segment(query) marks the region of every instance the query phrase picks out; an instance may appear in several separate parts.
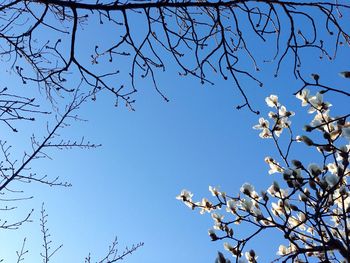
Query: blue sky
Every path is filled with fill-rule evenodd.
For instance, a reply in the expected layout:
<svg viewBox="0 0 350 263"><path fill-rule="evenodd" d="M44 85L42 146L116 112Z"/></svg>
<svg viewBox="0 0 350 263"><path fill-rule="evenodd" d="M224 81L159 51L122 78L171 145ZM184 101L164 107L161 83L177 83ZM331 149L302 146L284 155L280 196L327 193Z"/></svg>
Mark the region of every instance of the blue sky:
<svg viewBox="0 0 350 263"><path fill-rule="evenodd" d="M118 236L120 252L131 243L144 242L144 246L126 259L128 263L145 262L155 263L168 262L213 262L217 251L223 250L221 242L211 242L206 232L213 225L210 216L192 212L174 197L183 189L188 189L195 193L195 197L210 196L208 185L218 186L230 193L237 193L244 182L251 182L259 189L266 189L275 178L267 174L268 169L263 157L276 154L271 141L261 140L251 127L257 123L258 117L247 110L234 110L242 101L231 81L224 81L218 76L213 76L215 86L201 86L197 80L189 78L180 78L171 72L177 71L170 66L170 71L159 76L158 83L169 99L170 103L165 103L149 84L140 84L140 92L136 94L136 111L132 112L123 107L115 108L108 94L101 94L97 101L85 103L77 113L88 122L71 122L71 126L61 132L62 137L78 139L83 136L93 142L101 143L102 147L91 150L54 150L49 153L53 160L41 160L33 163L32 169L39 174L46 174L73 183L71 188L52 188L44 185L30 184L22 186L27 196L34 195L34 199L20 202L16 214L11 215L14 219L34 207L33 222L26 224L17 231L3 231L0 240L2 247L1 256L8 262L13 262L16 250L20 249L21 241L26 236L29 251L25 262L38 262L41 249L41 236L39 222L41 202L44 202L49 215L48 224L54 245L64 245L51 262L82 262L90 251L95 260L103 257L114 237ZM296 111L297 115L292 119L300 129L305 120L306 114L292 94L300 86L293 76L287 60L284 71L279 78L273 79L270 66L257 75L266 83L262 89L249 82L243 82L254 106L264 114L269 110L264 103L264 98L270 94L278 94L289 109ZM336 63L318 63L306 62L303 67L307 73L318 72L328 84L349 85L336 74L350 66L344 57L349 56L348 50L342 50ZM5 131L14 147L14 156L18 156L29 147L29 137L31 133L44 134L47 122L43 119L33 124L19 124L20 132L15 134ZM270 234L253 243L261 258L273 259L278 243L271 240ZM335 97L337 110L343 112L349 107L339 98ZM2 73L14 87L17 83L15 77ZM293 155L304 157L302 152L294 151ZM45 103L45 98L41 96L40 103ZM243 233L250 230L242 228Z"/></svg>

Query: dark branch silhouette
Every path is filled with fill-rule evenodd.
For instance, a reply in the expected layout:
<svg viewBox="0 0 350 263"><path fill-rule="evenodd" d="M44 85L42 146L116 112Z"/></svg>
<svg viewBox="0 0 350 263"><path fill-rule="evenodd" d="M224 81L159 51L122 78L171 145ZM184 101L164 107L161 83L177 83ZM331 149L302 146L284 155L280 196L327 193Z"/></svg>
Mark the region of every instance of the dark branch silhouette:
<svg viewBox="0 0 350 263"><path fill-rule="evenodd" d="M251 111L256 112L250 103L241 82L242 78L252 79L259 85L263 85L253 72L263 68L262 63L275 62L277 76L284 61L290 62L291 57L295 77L302 64L305 50L313 49L319 52L319 56L334 59L340 45L349 44L349 31L344 18L349 14L350 6L346 1L257 1L250 0L209 2L205 1L117 1L105 2L99 1L95 3L80 1L3 1L0 7L3 17L0 32L2 50L0 54L25 83L36 83L45 90L49 98L53 99L55 93L73 92L70 74L82 79L84 88L95 94L101 90L109 91L116 98L116 106L121 100L132 110L134 102L132 94L136 92L140 79L149 78L156 91L167 101L163 88L157 86L157 73L176 63L180 76L192 76L199 79L201 83L213 84L213 73L218 73L222 78L230 80L243 96L243 103L236 108L248 107ZM110 33L96 33L95 37L82 38L83 30L91 27L103 29ZM260 55L257 51L266 50L267 56ZM130 77L130 82L124 83L125 75ZM129 70L124 67L125 62L130 65Z"/></svg>

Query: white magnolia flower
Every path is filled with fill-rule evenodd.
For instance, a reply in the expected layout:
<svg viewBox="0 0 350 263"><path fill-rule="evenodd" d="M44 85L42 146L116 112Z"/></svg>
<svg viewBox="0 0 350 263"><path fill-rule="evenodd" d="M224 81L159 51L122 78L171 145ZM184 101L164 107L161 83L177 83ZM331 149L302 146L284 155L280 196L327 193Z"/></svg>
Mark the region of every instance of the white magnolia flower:
<svg viewBox="0 0 350 263"><path fill-rule="evenodd" d="M334 129L334 130L329 133L331 140L335 140L340 136L341 132L342 131L335 128ZM333 127L335 126L330 126Z"/></svg>
<svg viewBox="0 0 350 263"><path fill-rule="evenodd" d="M227 205L226 211L229 212L235 212L237 207L237 205L236 201L235 201L231 199L232 200L228 200L226 205Z"/></svg>
<svg viewBox="0 0 350 263"><path fill-rule="evenodd" d="M253 204L252 200L248 199L242 199L241 202L242 207L245 211L250 212L252 208Z"/></svg>
<svg viewBox="0 0 350 263"><path fill-rule="evenodd" d="M332 119L329 114L330 110L326 110L321 112L319 110L317 113L314 117L314 119L310 122L310 126L313 127L319 127L320 130L324 130L328 132L329 133L335 130L335 127L333 123L331 123Z"/></svg>
<svg viewBox="0 0 350 263"><path fill-rule="evenodd" d="M209 190L212 194L214 196L218 196L220 193L217 187L215 187L209 186Z"/></svg>
<svg viewBox="0 0 350 263"><path fill-rule="evenodd" d="M268 117L271 119L277 119L278 115L274 112L270 111L268 114Z"/></svg>
<svg viewBox="0 0 350 263"><path fill-rule="evenodd" d="M271 202L271 207L272 205L271 210L272 212L275 216L279 217L281 212L284 212L280 210L282 209L277 205L277 204L273 202L272 204Z"/></svg>
<svg viewBox="0 0 350 263"><path fill-rule="evenodd" d="M280 104L278 102L278 97L275 95L271 95L268 97L266 97L265 101L269 107L275 107L277 108Z"/></svg>
<svg viewBox="0 0 350 263"><path fill-rule="evenodd" d="M291 125L291 121L287 118L282 118L280 121L280 126L283 128L289 128Z"/></svg>
<svg viewBox="0 0 350 263"><path fill-rule="evenodd" d="M251 211L254 216L257 217L261 217L262 216L262 212L260 208L254 207L253 207L252 211Z"/></svg>
<svg viewBox="0 0 350 263"><path fill-rule="evenodd" d="M332 187L338 183L339 179L339 177L335 174L329 174L325 176L325 181L326 181L328 185Z"/></svg>
<svg viewBox="0 0 350 263"><path fill-rule="evenodd" d="M280 137L280 136L283 131L283 127L281 125L277 125L275 126L273 131L276 136L279 137Z"/></svg>
<svg viewBox="0 0 350 263"><path fill-rule="evenodd" d="M346 145L343 145L339 147L338 146L339 150L338 152L337 150L336 156L337 154L336 160L341 162L347 157L350 162L350 144Z"/></svg>
<svg viewBox="0 0 350 263"><path fill-rule="evenodd" d="M285 214L289 212L290 210L290 205L288 201L286 200L282 201L280 198L277 203L271 203L272 208L271 209L273 213L277 216L280 214Z"/></svg>
<svg viewBox="0 0 350 263"><path fill-rule="evenodd" d="M275 135L279 137L282 132L284 128L289 128L291 126L291 122L288 117L280 117L277 121L273 129L273 131L275 134ZM280 114L290 114L292 113L288 112L283 113L283 112ZM283 105L282 107L284 107Z"/></svg>
<svg viewBox="0 0 350 263"><path fill-rule="evenodd" d="M249 252L245 252L245 257L248 261L249 262L256 262L257 257L258 259L257 255L256 255L254 250L250 250Z"/></svg>
<svg viewBox="0 0 350 263"><path fill-rule="evenodd" d="M240 189L241 192L247 195L251 195L254 191L254 187L250 184L248 183L244 183Z"/></svg>
<svg viewBox="0 0 350 263"><path fill-rule="evenodd" d="M264 139L269 138L273 137L272 136L272 135L269 129L264 129L260 132L259 137Z"/></svg>
<svg viewBox="0 0 350 263"><path fill-rule="evenodd" d="M223 226L221 222L216 222L216 220L213 227L215 230L222 231L224 230Z"/></svg>
<svg viewBox="0 0 350 263"><path fill-rule="evenodd" d="M307 111L310 113L314 113L316 110L321 111L325 111L331 106L333 106L330 103L326 102L323 101L323 97L321 93L318 92L316 95L309 98L309 102L311 105L310 109Z"/></svg>
<svg viewBox="0 0 350 263"><path fill-rule="evenodd" d="M231 251L234 247L230 244L226 242L224 243L224 247L227 251Z"/></svg>
<svg viewBox="0 0 350 263"><path fill-rule="evenodd" d="M270 169L268 173L271 174L275 173L279 173L283 172L283 169L273 158L269 157L265 157L265 161L268 165L269 163Z"/></svg>
<svg viewBox="0 0 350 263"><path fill-rule="evenodd" d="M328 166L327 167L328 169L331 173L332 174L337 174L338 170L338 168L336 164L334 163L330 163L326 165Z"/></svg>
<svg viewBox="0 0 350 263"><path fill-rule="evenodd" d="M280 191L280 187L278 183L279 182L274 181L272 185L268 188L267 192L272 196L273 196L277 193L275 192L278 192Z"/></svg>
<svg viewBox="0 0 350 263"><path fill-rule="evenodd" d="M269 129L269 121L263 118L259 118L259 124L258 124L254 126L253 125L253 129L257 129L262 130L260 134L258 135L262 138L269 138L271 137L271 133Z"/></svg>
<svg viewBox="0 0 350 263"><path fill-rule="evenodd" d="M298 226L299 229L303 231L307 230L306 229L305 225L304 225L302 220L301 222L301 220L294 217L295 216L291 216L288 218L288 222L292 228L294 228Z"/></svg>
<svg viewBox="0 0 350 263"><path fill-rule="evenodd" d="M226 242L224 244L224 249L230 252L234 255L237 255L237 249L230 244Z"/></svg>
<svg viewBox="0 0 350 263"><path fill-rule="evenodd" d="M215 221L219 223L222 222L222 221L224 217L224 216L217 213L212 213L211 216L213 219Z"/></svg>
<svg viewBox="0 0 350 263"><path fill-rule="evenodd" d="M289 253L289 249L285 246L284 245L280 245L278 250L277 255L285 255Z"/></svg>
<svg viewBox="0 0 350 263"><path fill-rule="evenodd" d="M279 109L279 116L282 117L290 117L295 115L296 114L292 111L287 111L286 107L285 106L281 106Z"/></svg>
<svg viewBox="0 0 350 263"><path fill-rule="evenodd" d="M277 195L276 196L280 198L286 198L288 195L288 189L281 189Z"/></svg>
<svg viewBox="0 0 350 263"><path fill-rule="evenodd" d="M313 175L317 175L321 174L322 170L321 169L317 164L313 163L311 163L310 165L309 163L308 169Z"/></svg>
<svg viewBox="0 0 350 263"><path fill-rule="evenodd" d="M177 197L176 195L176 199L183 201L190 201L191 203L193 195L191 192L184 189L185 190L182 190L180 194Z"/></svg>
<svg viewBox="0 0 350 263"><path fill-rule="evenodd" d="M308 89L304 89L296 94L296 98L300 99L302 103L302 106L306 106L308 105L308 101L310 92Z"/></svg>

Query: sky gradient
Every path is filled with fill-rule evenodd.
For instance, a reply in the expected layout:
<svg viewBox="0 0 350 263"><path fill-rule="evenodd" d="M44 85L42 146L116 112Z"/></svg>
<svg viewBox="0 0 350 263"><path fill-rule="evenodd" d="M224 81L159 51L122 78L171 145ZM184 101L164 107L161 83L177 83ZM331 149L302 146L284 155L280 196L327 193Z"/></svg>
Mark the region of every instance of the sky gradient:
<svg viewBox="0 0 350 263"><path fill-rule="evenodd" d="M174 67L170 67L169 71L160 75L157 82L171 102L166 103L147 82L141 84L136 96L135 113L122 106L116 108L108 94L101 94L95 102L90 101L84 104L78 113L87 122L69 122L71 126L60 131L61 137L78 140L83 136L92 142L102 144L100 148L89 150L52 150L48 153L52 159L38 160L31 165L33 171L53 178L58 176L64 181L69 181L73 186L69 188L51 187L32 183L22 186L26 196L35 196L32 200L19 201L17 213L10 216L16 218L34 208L33 221L22 226L19 230L3 232L0 236L1 256L8 262L14 262L15 251L20 249L23 238L27 236L27 247L30 251L25 257L25 262L39 262L42 242L39 222L41 205L43 201L48 214L48 225L54 246L64 244L54 257L51 262L83 262L90 251L94 261L103 258L110 244L117 235L120 251L134 243L145 242L143 246L124 261L129 263L194 262L214 262L217 250L223 251L222 242L211 242L206 231L214 225L209 215L191 211L175 198L183 188L195 193L194 200L210 196L208 185L217 186L231 194L237 193L243 183L250 182L259 190L267 189L275 178L268 175L264 157L268 155L277 155L271 141L260 139L257 131L252 129L259 117L245 109L239 111L234 108L242 102L231 80L225 81L217 75L211 76L216 85L202 85L193 78L179 78ZM287 58L282 72L278 78L273 78L273 67L268 65L260 72L256 73L265 84L263 89L249 82L242 82L254 107L260 110L264 117L269 110L264 103L265 96L276 93L289 109L297 114L292 119L298 131L308 121L306 112L292 95L300 86L289 67ZM349 65L345 57L349 57L350 53L347 49L341 49L336 62L325 61L314 63L311 59L303 65L305 76L316 71L327 84L348 85L347 80L340 78L337 72L348 69ZM4 131L14 149L14 156L19 156L26 149L30 149L29 138L32 133L44 134L46 129L46 118L31 124L18 124L20 132L12 135L10 131ZM271 235L263 235L261 239L251 242L260 258L273 259L279 243L271 239ZM327 93L326 100L336 100L335 111L343 112L350 108L338 97ZM21 85L15 76L7 76L7 80L14 87ZM296 149L291 155L308 158L305 153ZM39 103L45 104L45 96L39 95ZM313 52L304 56L316 59ZM22 91L31 94L37 91ZM243 233L250 230L242 228Z"/></svg>

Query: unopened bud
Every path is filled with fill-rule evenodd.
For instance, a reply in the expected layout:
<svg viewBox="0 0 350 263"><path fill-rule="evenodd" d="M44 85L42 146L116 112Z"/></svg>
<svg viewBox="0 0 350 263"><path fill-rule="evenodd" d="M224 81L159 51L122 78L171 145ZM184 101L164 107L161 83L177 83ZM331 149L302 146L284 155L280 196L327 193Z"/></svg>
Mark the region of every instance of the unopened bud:
<svg viewBox="0 0 350 263"><path fill-rule="evenodd" d="M209 237L210 237L212 241L216 241L218 239L214 231L215 230L209 229L211 230L208 230Z"/></svg>
<svg viewBox="0 0 350 263"><path fill-rule="evenodd" d="M302 163L298 160L292 160L292 164L297 168L301 168L302 167Z"/></svg>
<svg viewBox="0 0 350 263"><path fill-rule="evenodd" d="M312 140L308 137L303 135L303 136L300 137L300 140L304 142L306 145L311 146L314 144Z"/></svg>
<svg viewBox="0 0 350 263"><path fill-rule="evenodd" d="M228 232L229 236L232 237L233 237L233 229L231 227Z"/></svg>
<svg viewBox="0 0 350 263"><path fill-rule="evenodd" d="M316 82L317 84L320 78L320 76L318 74L314 73L312 73L311 76Z"/></svg>
<svg viewBox="0 0 350 263"><path fill-rule="evenodd" d="M273 189L276 193L277 192L281 189L280 188L279 184L275 181L273 183Z"/></svg>
<svg viewBox="0 0 350 263"><path fill-rule="evenodd" d="M303 193L304 191L304 193L308 198L310 195L310 190L309 192L308 188L304 188Z"/></svg>
<svg viewBox="0 0 350 263"><path fill-rule="evenodd" d="M285 114L286 117L290 117L292 114L293 113L289 111L288 110Z"/></svg>
<svg viewBox="0 0 350 263"><path fill-rule="evenodd" d="M327 140L329 140L331 137L329 133L328 132L324 132L323 135L323 137Z"/></svg>
<svg viewBox="0 0 350 263"><path fill-rule="evenodd" d="M299 199L303 202L306 202L308 198L307 197L304 193L300 193L299 195Z"/></svg>
<svg viewBox="0 0 350 263"><path fill-rule="evenodd" d="M322 172L320 168L317 164L310 164L308 167L308 169L311 173L313 176L317 176L321 174Z"/></svg>
<svg viewBox="0 0 350 263"><path fill-rule="evenodd" d="M261 192L261 196L262 196L264 201L266 202L270 199L269 198L265 191L263 191Z"/></svg>
<svg viewBox="0 0 350 263"><path fill-rule="evenodd" d="M249 253L249 254L253 259L256 255L254 250L250 250Z"/></svg>
<svg viewBox="0 0 350 263"><path fill-rule="evenodd" d="M327 144L327 145L322 146L323 151L330 152L332 152L333 148L331 145Z"/></svg>
<svg viewBox="0 0 350 263"><path fill-rule="evenodd" d="M290 205L290 208L294 211L299 211L299 208L298 207L294 205Z"/></svg>
<svg viewBox="0 0 350 263"><path fill-rule="evenodd" d="M290 174L285 172L283 174L283 179L287 181L288 180L290 179ZM285 169L285 171L286 171L286 170Z"/></svg>
<svg viewBox="0 0 350 263"><path fill-rule="evenodd" d="M345 78L350 78L350 71L342 71L344 72L340 72L339 75Z"/></svg>
<svg viewBox="0 0 350 263"><path fill-rule="evenodd" d="M218 252L218 255L215 261L215 263L226 263L227 262L225 256L220 252Z"/></svg>
<svg viewBox="0 0 350 263"><path fill-rule="evenodd" d="M314 128L309 125L305 125L304 128L305 131L307 132L311 132L313 129Z"/></svg>
<svg viewBox="0 0 350 263"><path fill-rule="evenodd" d="M286 180L288 187L293 188L294 188L294 185L292 180L288 180L287 182Z"/></svg>

